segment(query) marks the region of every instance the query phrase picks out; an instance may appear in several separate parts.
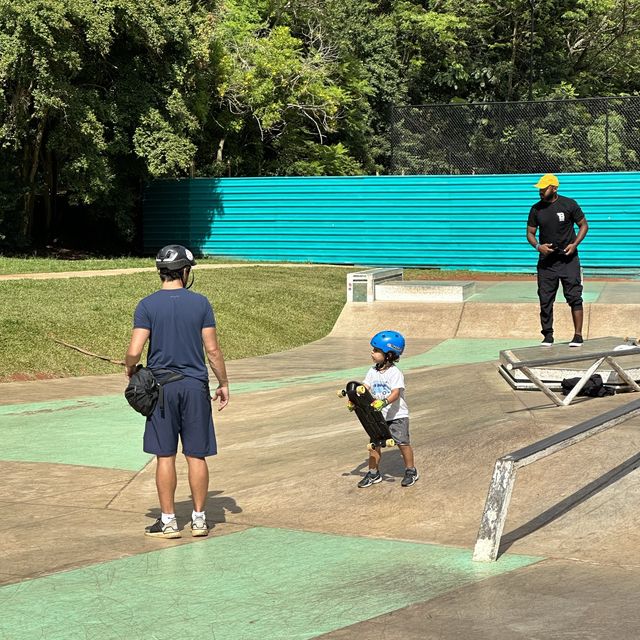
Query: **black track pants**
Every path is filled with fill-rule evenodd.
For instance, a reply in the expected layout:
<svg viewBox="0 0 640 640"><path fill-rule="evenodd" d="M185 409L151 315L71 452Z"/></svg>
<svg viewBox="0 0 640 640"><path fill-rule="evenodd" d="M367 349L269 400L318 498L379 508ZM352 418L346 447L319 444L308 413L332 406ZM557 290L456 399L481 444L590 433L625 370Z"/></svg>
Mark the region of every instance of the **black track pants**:
<svg viewBox="0 0 640 640"><path fill-rule="evenodd" d="M571 309L581 309L583 302L580 263L577 255L567 259L539 260L537 268L538 295L540 304L541 333L545 336L553 334L553 306L558 288L561 281L565 298Z"/></svg>

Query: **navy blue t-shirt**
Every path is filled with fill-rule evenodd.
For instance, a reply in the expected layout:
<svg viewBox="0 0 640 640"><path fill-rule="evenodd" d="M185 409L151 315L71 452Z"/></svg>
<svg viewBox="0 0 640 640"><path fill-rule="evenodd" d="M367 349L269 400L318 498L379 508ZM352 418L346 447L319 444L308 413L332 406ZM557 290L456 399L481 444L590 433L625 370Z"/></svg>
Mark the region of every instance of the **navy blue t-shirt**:
<svg viewBox="0 0 640 640"><path fill-rule="evenodd" d="M207 298L202 295L183 288L178 289L161 289L141 300L138 304L134 313L134 328L148 329L150 333L147 361L147 366L152 369L167 368L204 381L208 381L208 372L205 360L201 333L203 328L216 326L214 312Z"/></svg>

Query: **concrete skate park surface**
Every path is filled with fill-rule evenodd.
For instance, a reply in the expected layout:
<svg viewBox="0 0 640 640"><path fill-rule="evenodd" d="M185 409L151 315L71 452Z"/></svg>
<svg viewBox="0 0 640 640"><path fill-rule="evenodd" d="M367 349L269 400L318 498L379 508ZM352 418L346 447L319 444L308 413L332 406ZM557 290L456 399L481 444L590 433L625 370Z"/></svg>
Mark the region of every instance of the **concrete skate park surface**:
<svg viewBox="0 0 640 640"><path fill-rule="evenodd" d="M635 418L522 470L515 486L498 563L473 563L471 558L494 462L500 456L635 399L635 393L581 400L567 407L555 407L538 391L514 391L498 374L498 351L539 342L534 283L491 283L474 299L461 304L363 303L347 304L329 337L288 352L229 362L232 396L229 407L215 416L220 453L210 460L211 480L206 515L215 526L207 539L156 540L143 537L142 529L158 515L153 459L141 451L143 420L125 404L123 375L0 384L1 465L4 485L0 505L4 532L0 568L0 638L158 638L163 637L243 639L359 638L638 638L639 536L637 524L640 421ZM396 448L383 452L384 482L362 490L355 486L366 470L366 435L335 393L349 379L362 379L370 363L368 339L374 331L392 327L407 334L408 346L400 364L406 377L412 439L421 479L412 488L400 488L403 464ZM640 306L640 283L597 283L585 294L585 338L637 335ZM188 522L191 510L185 465L180 455L176 512L181 526ZM560 303L556 311L556 341L571 339L568 309Z"/></svg>

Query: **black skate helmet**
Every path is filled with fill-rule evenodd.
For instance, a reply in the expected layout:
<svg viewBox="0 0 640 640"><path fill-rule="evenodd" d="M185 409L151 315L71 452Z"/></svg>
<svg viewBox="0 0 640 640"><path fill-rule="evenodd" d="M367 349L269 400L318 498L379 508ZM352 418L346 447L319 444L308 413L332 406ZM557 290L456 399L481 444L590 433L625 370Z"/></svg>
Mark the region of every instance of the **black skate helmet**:
<svg viewBox="0 0 640 640"><path fill-rule="evenodd" d="M197 264L191 251L182 245L172 244L164 247L159 251L156 257L156 266L158 270L175 271L179 271L185 267L191 267Z"/></svg>

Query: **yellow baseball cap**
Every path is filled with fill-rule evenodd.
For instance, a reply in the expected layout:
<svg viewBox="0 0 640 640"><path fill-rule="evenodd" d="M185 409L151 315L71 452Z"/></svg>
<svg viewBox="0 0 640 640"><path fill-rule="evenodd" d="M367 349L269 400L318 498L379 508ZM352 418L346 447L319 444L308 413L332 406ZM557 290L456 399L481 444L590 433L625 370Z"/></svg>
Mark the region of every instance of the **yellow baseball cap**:
<svg viewBox="0 0 640 640"><path fill-rule="evenodd" d="M550 186L554 186L559 187L559 181L557 177L553 174L548 173L542 176L539 180L533 187L540 189L544 189Z"/></svg>

